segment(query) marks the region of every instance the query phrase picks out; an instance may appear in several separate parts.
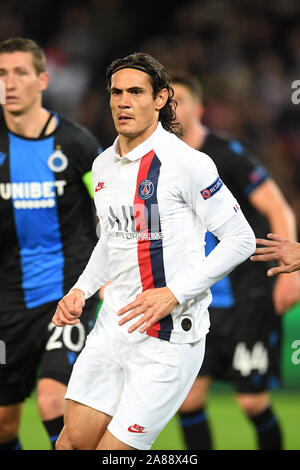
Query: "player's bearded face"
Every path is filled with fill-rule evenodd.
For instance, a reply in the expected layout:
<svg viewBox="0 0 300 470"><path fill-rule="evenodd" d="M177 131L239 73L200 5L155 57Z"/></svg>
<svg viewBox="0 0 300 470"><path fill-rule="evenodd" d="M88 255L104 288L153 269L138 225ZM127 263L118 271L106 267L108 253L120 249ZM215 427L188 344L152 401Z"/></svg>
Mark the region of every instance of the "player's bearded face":
<svg viewBox="0 0 300 470"><path fill-rule="evenodd" d="M134 69L126 68L113 73L111 81L110 100L110 104L113 118L116 129L119 135L131 138L138 136L143 136L147 137L147 132L158 122L159 110L162 106L161 97L154 98L152 86L148 74Z"/></svg>
<svg viewBox="0 0 300 470"><path fill-rule="evenodd" d="M35 103L40 104L41 98L41 92L46 88L48 81L48 75L46 72L38 74L34 66L32 54L28 52L16 51L18 52L0 54L0 78L5 84L6 102L2 107L8 112L14 114L21 114L25 112Z"/></svg>

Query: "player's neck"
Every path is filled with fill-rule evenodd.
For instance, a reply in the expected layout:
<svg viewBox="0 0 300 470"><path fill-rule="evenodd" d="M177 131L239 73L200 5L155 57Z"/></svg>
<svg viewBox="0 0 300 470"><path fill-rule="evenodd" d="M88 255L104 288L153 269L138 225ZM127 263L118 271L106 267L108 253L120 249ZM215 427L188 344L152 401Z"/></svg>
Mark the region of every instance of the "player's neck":
<svg viewBox="0 0 300 470"><path fill-rule="evenodd" d="M29 138L38 138L49 117L50 113L45 109L41 107L37 107L31 109L24 113L20 114L15 114L9 113L4 111L4 115L7 127L9 130L18 135ZM56 120L52 119L47 129L46 134L52 133L56 126Z"/></svg>
<svg viewBox="0 0 300 470"><path fill-rule="evenodd" d="M194 122L196 123L192 123L189 127L184 130L184 135L182 136L182 140L190 146L196 149L201 149L201 148L203 144L207 133L206 128L200 123L202 122Z"/></svg>
<svg viewBox="0 0 300 470"><path fill-rule="evenodd" d="M140 133L131 136L119 134L119 148L120 156L124 156L146 140L154 133L157 127L158 123L157 121L154 122L144 131Z"/></svg>

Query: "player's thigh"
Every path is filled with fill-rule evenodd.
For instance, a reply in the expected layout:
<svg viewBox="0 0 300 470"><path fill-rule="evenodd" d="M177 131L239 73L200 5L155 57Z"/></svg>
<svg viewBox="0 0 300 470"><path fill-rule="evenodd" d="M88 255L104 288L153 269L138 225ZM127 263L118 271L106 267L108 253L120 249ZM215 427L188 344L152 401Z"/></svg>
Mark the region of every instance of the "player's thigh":
<svg viewBox="0 0 300 470"><path fill-rule="evenodd" d="M123 389L124 379L124 373L117 359L117 352L114 347L119 339L115 336L107 335L102 325L98 323L97 332L95 327L89 335L85 346L75 362L66 392L65 398L83 404L108 415L113 416L118 406Z"/></svg>
<svg viewBox="0 0 300 470"><path fill-rule="evenodd" d="M234 333L235 327L234 312L234 308L209 308L210 318L210 329L206 337L206 343L204 359L201 368L197 377L204 379L203 385L206 382L207 378L211 378L219 380L227 380L230 378L231 358L231 339Z"/></svg>
<svg viewBox="0 0 300 470"><path fill-rule="evenodd" d="M255 299L250 299L237 307L239 310L237 318L236 332L232 354L232 374L237 393L244 394L259 394L280 386L280 361L281 339L281 318L276 315L272 301L269 297L266 296Z"/></svg>
<svg viewBox="0 0 300 470"><path fill-rule="evenodd" d="M0 365L0 406L12 405L23 402L31 393L35 386L38 369L44 349L46 326L50 318L52 303L48 303L31 309L21 308L9 316L7 312L1 313L1 338L4 342L6 346L6 359L5 364Z"/></svg>
<svg viewBox="0 0 300 470"><path fill-rule="evenodd" d="M128 445L124 443L118 439L108 430L106 430L98 445L96 450L136 450L135 448Z"/></svg>
<svg viewBox="0 0 300 470"><path fill-rule="evenodd" d="M146 450L150 448L159 433L178 410L192 386L202 362L204 353L205 339L193 344L174 344L155 338L149 337L148 343L143 345L128 358L128 368L125 372L125 383L119 406L108 428L115 437L127 445L137 449Z"/></svg>
<svg viewBox="0 0 300 470"><path fill-rule="evenodd" d="M66 385L56 380L48 378L43 378L38 381L37 388L37 400L39 413L43 421L51 420L63 415L64 411L64 397L67 389Z"/></svg>
<svg viewBox="0 0 300 470"><path fill-rule="evenodd" d="M57 447L62 449L71 446L72 449L91 450L96 449L96 448L105 432L112 417L83 404L68 399L66 400L65 413L65 425L58 442Z"/></svg>
<svg viewBox="0 0 300 470"><path fill-rule="evenodd" d="M246 414L250 416L254 416L260 413L266 409L270 404L270 396L268 392L261 392L259 393L248 394L246 393L237 393L236 398L237 402L241 408Z"/></svg>
<svg viewBox="0 0 300 470"><path fill-rule="evenodd" d="M195 380L190 391L182 404L180 408L180 412L189 413L197 410L200 408L204 407L209 389L214 378L207 376L198 376Z"/></svg>

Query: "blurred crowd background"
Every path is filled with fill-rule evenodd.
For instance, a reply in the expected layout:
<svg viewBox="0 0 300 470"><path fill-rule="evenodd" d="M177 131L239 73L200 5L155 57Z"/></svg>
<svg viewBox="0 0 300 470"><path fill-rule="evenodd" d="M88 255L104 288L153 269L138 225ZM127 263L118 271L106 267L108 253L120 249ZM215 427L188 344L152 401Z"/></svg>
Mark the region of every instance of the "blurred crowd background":
<svg viewBox="0 0 300 470"><path fill-rule="evenodd" d="M0 0L0 40L15 36L29 37L37 41L45 50L51 79L44 101L44 105L86 125L99 139L104 148L110 145L115 137L104 80L105 69L115 58L124 56L131 52L140 51L152 54L172 72L184 71L197 75L203 84L205 111L204 121L210 128L236 136L245 140L270 171L297 213L300 234L300 104L293 103L292 96L295 91L292 87L293 82L300 79L300 0L188 0L167 2L154 0L148 2L131 0L87 0L83 2L46 0Z"/></svg>

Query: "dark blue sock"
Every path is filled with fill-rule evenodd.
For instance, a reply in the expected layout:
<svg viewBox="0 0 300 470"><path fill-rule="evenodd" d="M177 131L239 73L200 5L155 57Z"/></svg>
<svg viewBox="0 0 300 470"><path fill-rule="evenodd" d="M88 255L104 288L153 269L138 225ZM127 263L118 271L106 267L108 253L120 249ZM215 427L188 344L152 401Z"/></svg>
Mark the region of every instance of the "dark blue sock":
<svg viewBox="0 0 300 470"><path fill-rule="evenodd" d="M44 425L47 431L51 444L52 450L55 450L55 445L61 431L64 425L64 422L63 415L52 420L44 421L43 422Z"/></svg>
<svg viewBox="0 0 300 470"><path fill-rule="evenodd" d="M254 416L248 416L254 425L257 433L258 446L260 450L282 450L282 437L280 427L278 421L271 408L272 407L267 407L264 411Z"/></svg>
<svg viewBox="0 0 300 470"><path fill-rule="evenodd" d="M204 407L195 411L188 413L179 412L180 423L184 436L186 445L189 450L212 450L212 443L211 434L208 422L206 413Z"/></svg>
<svg viewBox="0 0 300 470"><path fill-rule="evenodd" d="M4 443L0 444L0 450L22 450L22 447L18 437L10 441L8 441Z"/></svg>

